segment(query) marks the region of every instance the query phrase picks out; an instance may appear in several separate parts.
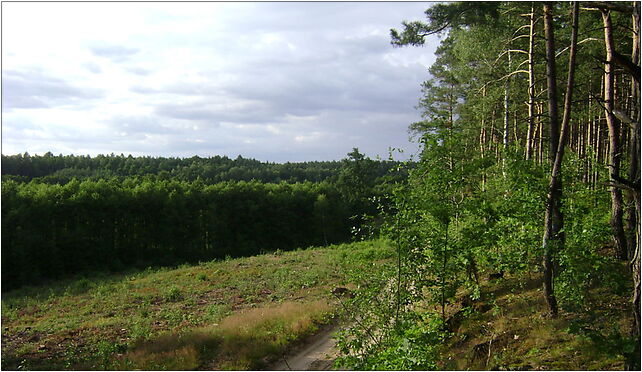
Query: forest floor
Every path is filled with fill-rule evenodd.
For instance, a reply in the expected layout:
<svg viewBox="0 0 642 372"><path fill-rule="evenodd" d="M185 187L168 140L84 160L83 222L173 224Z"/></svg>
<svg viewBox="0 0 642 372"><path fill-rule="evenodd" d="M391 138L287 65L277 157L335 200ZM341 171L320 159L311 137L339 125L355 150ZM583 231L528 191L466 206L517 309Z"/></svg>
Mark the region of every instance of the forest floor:
<svg viewBox="0 0 642 372"><path fill-rule="evenodd" d="M395 252L387 243L380 241L365 242L231 259L169 269L150 269L143 271L57 282L46 286L24 288L2 294L2 370L95 370L99 369L152 370L217 369L250 370L263 369L275 363L309 336L316 334L334 320L339 308L338 299L330 292L338 286L350 286L349 272L378 271L392 262ZM322 344L333 341L328 337Z"/></svg>
<svg viewBox="0 0 642 372"><path fill-rule="evenodd" d="M444 345L440 369L450 370L624 370L624 358L621 353L631 344L627 337L632 318L629 288L597 285L587 293L582 309L562 306L557 317L551 318L542 292L541 276L534 274L527 278L509 277L487 281L482 284L483 299L474 303L457 302L452 304L449 310L448 324L451 335ZM623 264L614 266L612 270L627 270Z"/></svg>

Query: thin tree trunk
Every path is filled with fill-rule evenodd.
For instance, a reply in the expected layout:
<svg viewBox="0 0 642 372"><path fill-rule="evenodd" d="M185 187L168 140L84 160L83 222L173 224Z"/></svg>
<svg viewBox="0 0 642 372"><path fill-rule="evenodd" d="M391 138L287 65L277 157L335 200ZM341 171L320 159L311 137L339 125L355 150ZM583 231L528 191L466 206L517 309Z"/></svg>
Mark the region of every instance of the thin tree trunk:
<svg viewBox="0 0 642 372"><path fill-rule="evenodd" d="M640 370L640 351L641 305L640 301L641 289L640 246L640 174L639 155L641 150L640 139L640 85L638 81L632 81L632 117L635 123L631 129L631 143L629 151L630 160L629 181L638 187L636 191L627 193L631 205L628 210L629 218L628 222L629 234L629 250L633 283L632 304L634 315L631 328L631 334L637 344L633 354L633 358L625 364L627 370ZM632 17L633 40L632 61L635 65L640 66L640 3L634 0L633 5L634 9Z"/></svg>
<svg viewBox="0 0 642 372"><path fill-rule="evenodd" d="M483 98L482 102L481 125L479 144L480 146L480 155L483 160L485 157L486 135L486 131L485 116L486 114L484 109L486 93L486 88L484 87L482 91L482 96ZM486 172L487 171L483 170L482 175L482 191L485 191L486 185Z"/></svg>
<svg viewBox="0 0 642 372"><path fill-rule="evenodd" d="M510 102L510 75L506 80L504 88L504 125L503 138L502 142L504 151L508 147L509 139L509 122L510 118L509 114ZM509 50L508 55L508 68L510 72L511 66L511 54Z"/></svg>
<svg viewBox="0 0 642 372"><path fill-rule="evenodd" d="M538 132L537 141L537 164L544 164L544 122L542 119L542 114L544 111L543 105L539 104L536 105L537 111L537 118L538 116L537 125L537 134Z"/></svg>
<svg viewBox="0 0 642 372"><path fill-rule="evenodd" d="M449 220L446 224L445 235L444 249L443 254L442 270L441 293L441 309L442 321L444 322L446 321L445 312L445 304L446 300L445 296L446 276L447 262L448 256L447 258L448 242L448 238Z"/></svg>
<svg viewBox="0 0 642 372"><path fill-rule="evenodd" d="M629 165L628 175L630 182L637 182L640 177L640 160L639 156L640 152L640 110L639 106L640 94L640 84L632 79L630 104L629 113L635 124L630 126ZM635 204L635 196L633 192L626 192L628 205L626 210L627 214L627 238L629 259L632 259L633 254L637 247L637 241L636 236L638 228L638 221L636 217ZM640 3L636 1L634 4L634 11L632 17L632 40L632 59L633 63L639 66L640 52L639 45L640 41L639 34L640 22L639 13Z"/></svg>
<svg viewBox="0 0 642 372"><path fill-rule="evenodd" d="M534 38L535 34L534 30L535 24L535 7L533 3L531 8L530 21L529 43L528 60L528 85L529 83L528 92L528 124L526 146L526 152L525 156L526 160L530 160L532 156L533 146L534 114L535 85L534 80Z"/></svg>
<svg viewBox="0 0 642 372"><path fill-rule="evenodd" d="M571 108L574 80L576 54L578 22L579 2L573 2L573 18L568 73L563 115L557 146L551 145L551 151L554 155L553 163L547 198L547 208L545 216L545 229L543 241L545 255L544 259L545 275L545 295L552 315L557 315L557 306L555 296L552 292L552 257L555 249L562 249L564 244L563 227L563 216L561 212L561 201L562 191L561 170L567 138L570 126ZM550 17L547 21L547 64L554 64L554 38L550 8L545 4L545 12L548 11L546 17ZM558 124L553 122L556 118L556 94L549 92L549 112L551 116L551 127L553 128ZM548 80L549 89L556 89L555 82L555 71L553 65L548 74ZM547 268L551 273L546 273ZM555 137L553 132L551 138Z"/></svg>
<svg viewBox="0 0 642 372"><path fill-rule="evenodd" d="M595 140L596 145L595 148L595 152L594 171L593 182L594 188L596 185L599 178L599 168L602 163L603 144L602 137L602 131L601 118L599 117L594 121L595 131L596 129Z"/></svg>
<svg viewBox="0 0 642 372"><path fill-rule="evenodd" d="M587 126L585 140L585 161L584 180L587 184L591 185L592 179L592 159L591 155L588 150L588 149L592 148L593 128L593 122L591 116L591 100L589 97L588 109Z"/></svg>
<svg viewBox="0 0 642 372"><path fill-rule="evenodd" d="M560 248L562 241L560 233L562 229L563 219L559 203L561 199L561 179L555 177L553 172L550 182L545 215L545 223L543 241L543 284L544 294L551 315L556 317L558 310L557 303L553 288L554 255L556 250ZM546 62L548 97L548 109L550 121L550 136L549 141L550 147L549 160L554 169L555 159L559 143L560 134L559 127L556 79L554 34L551 4L545 2L543 6L544 18L544 29L546 41Z"/></svg>
<svg viewBox="0 0 642 372"><path fill-rule="evenodd" d="M620 177L620 168L621 158L619 136L620 128L613 112L615 107L614 102L614 45L612 31L612 25L610 11L606 11L602 10L602 16L604 24L605 46L606 54L604 94L606 120L609 132L609 147L608 160L610 181L612 182ZM617 186L610 185L611 197L611 218L610 222L613 232L616 248L618 258L624 260L628 259L626 237L623 225L623 204L622 191Z"/></svg>

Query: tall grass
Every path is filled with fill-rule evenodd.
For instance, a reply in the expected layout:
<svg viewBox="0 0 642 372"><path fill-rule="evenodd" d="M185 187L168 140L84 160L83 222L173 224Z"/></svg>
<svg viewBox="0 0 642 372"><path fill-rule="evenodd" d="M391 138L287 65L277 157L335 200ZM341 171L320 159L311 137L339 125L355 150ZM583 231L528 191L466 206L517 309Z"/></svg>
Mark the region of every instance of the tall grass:
<svg viewBox="0 0 642 372"><path fill-rule="evenodd" d="M272 358L285 352L289 343L317 331L319 325L327 319L333 309L326 301L316 301L311 303L285 302L276 306L252 309L232 315L224 319L220 323L201 328L182 334L166 334L135 346L132 351L125 354L117 364L117 368L151 370L187 370L202 367L210 369L241 370L250 370L264 367ZM214 357L215 361L206 365Z"/></svg>

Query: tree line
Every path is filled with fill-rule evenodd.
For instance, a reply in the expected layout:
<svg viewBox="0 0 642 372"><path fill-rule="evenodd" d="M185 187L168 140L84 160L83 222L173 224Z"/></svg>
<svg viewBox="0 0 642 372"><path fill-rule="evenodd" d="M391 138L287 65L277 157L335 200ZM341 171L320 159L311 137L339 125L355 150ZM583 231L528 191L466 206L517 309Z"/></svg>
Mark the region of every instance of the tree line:
<svg viewBox="0 0 642 372"><path fill-rule="evenodd" d="M161 180L172 179L191 182L200 179L207 184L229 181L249 181L254 180L265 183L279 183L283 181L290 183L303 182L337 181L340 172L344 165L343 161L320 161L276 163L264 162L239 156L234 159L224 156L178 158L174 157L126 156L122 154L98 155L94 157L78 155L56 155L48 152L43 155L31 155L27 153L14 155L2 155L2 178L26 182L35 179L52 184L63 184L73 179L106 179L116 177L145 176L153 176ZM399 163L386 160L384 161L373 161L370 165L378 178L385 175Z"/></svg>

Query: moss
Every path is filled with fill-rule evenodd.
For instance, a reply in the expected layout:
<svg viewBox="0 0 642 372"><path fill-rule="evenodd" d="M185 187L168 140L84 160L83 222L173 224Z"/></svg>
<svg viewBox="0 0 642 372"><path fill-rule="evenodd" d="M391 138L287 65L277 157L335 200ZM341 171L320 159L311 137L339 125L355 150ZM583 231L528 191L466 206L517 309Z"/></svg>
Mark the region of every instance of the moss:
<svg viewBox="0 0 642 372"><path fill-rule="evenodd" d="M462 370L479 369L534 370L538 369L561 370L610 370L623 368L623 357L598 352L593 344L576 334L569 332L571 321L579 317L578 313L562 312L556 320L546 317L547 308L540 289L533 285L517 285L511 280L482 285L487 303L494 303L501 311L474 312L462 321L457 333L450 338L445 354L447 362L443 364L444 369L457 369ZM593 294L594 302L590 304L596 313L608 312L610 317L596 316L594 327L602 329L616 328L623 332L629 320L629 315L625 310L613 311L615 304L625 302L626 298L611 294L607 296L597 296L598 293L603 293L606 288L595 288ZM486 308L478 303L477 308Z"/></svg>

